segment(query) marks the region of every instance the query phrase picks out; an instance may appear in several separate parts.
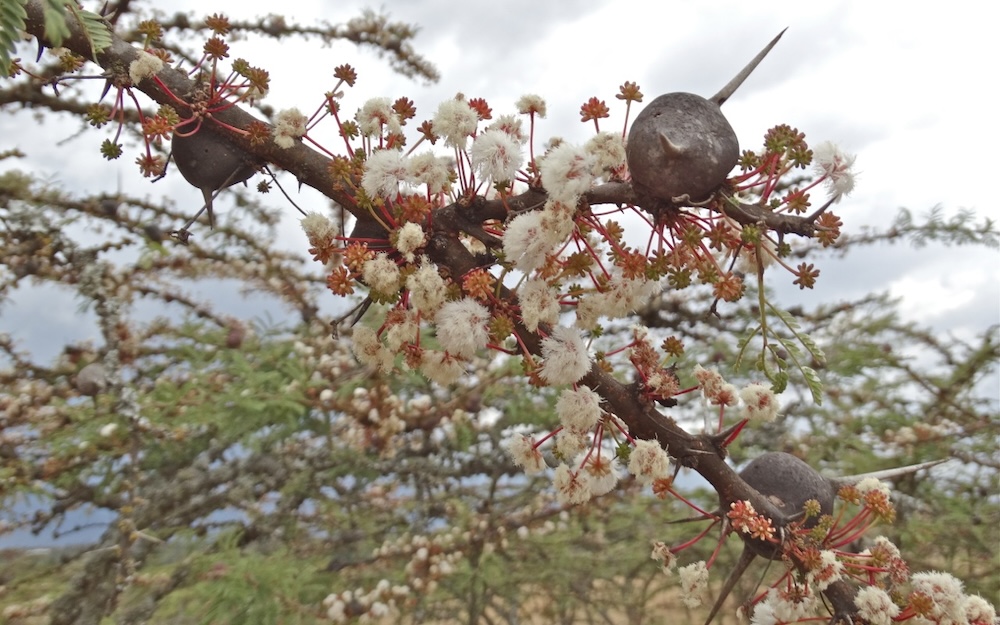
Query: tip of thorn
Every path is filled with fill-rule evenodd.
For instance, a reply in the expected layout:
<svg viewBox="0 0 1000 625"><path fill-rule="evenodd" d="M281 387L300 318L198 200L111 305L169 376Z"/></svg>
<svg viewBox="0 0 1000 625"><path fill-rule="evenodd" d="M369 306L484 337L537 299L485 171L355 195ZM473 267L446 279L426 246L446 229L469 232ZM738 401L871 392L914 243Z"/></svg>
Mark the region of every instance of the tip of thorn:
<svg viewBox="0 0 1000 625"><path fill-rule="evenodd" d="M708 99L720 106L729 98L754 70L779 40L789 27L786 27L776 36L748 63L746 67L714 96Z"/></svg>

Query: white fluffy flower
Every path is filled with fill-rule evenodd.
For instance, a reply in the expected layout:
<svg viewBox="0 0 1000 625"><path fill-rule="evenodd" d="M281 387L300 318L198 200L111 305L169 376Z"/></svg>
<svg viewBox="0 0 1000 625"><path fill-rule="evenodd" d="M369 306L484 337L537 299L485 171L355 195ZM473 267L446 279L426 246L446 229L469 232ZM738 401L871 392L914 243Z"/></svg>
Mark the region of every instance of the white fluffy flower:
<svg viewBox="0 0 1000 625"><path fill-rule="evenodd" d="M702 603L702 597L708 585L708 571L705 561L699 561L678 569L682 590L682 599L685 605L690 608L698 608Z"/></svg>
<svg viewBox="0 0 1000 625"><path fill-rule="evenodd" d="M136 85L144 79L152 76L162 70L163 66L163 61L158 57L145 51L139 51L137 58L130 63L129 68L129 76L133 85Z"/></svg>
<svg viewBox="0 0 1000 625"><path fill-rule="evenodd" d="M372 153L368 158L365 164L365 170L361 181L362 187L370 198L394 198L399 191L398 183L406 181L408 173L404 156L397 150L379 150Z"/></svg>
<svg viewBox="0 0 1000 625"><path fill-rule="evenodd" d="M449 187L452 168L451 160L444 157L437 156L428 151L412 156L406 160L406 180L415 185L426 185L429 193L433 195L447 191Z"/></svg>
<svg viewBox="0 0 1000 625"><path fill-rule="evenodd" d="M419 325L416 312L412 310L408 310L399 315L394 315L391 317L392 321L387 320L384 329L385 342L388 348L397 353L404 344L417 342L419 338Z"/></svg>
<svg viewBox="0 0 1000 625"><path fill-rule="evenodd" d="M595 451L587 450L578 455L574 462L574 466L579 466L578 472L588 481L588 488L592 496L600 496L608 493L616 486L620 478L620 467L616 458L606 453L600 454Z"/></svg>
<svg viewBox="0 0 1000 625"><path fill-rule="evenodd" d="M541 266L547 253L552 249L542 229L542 215L537 210L517 215L508 225L503 236L503 242L504 252L507 260L514 262L517 267L527 273Z"/></svg>
<svg viewBox="0 0 1000 625"><path fill-rule="evenodd" d="M567 464L561 464L556 470L553 480L557 499L560 503L573 505L585 503L591 499L590 480L580 472L571 470Z"/></svg>
<svg viewBox="0 0 1000 625"><path fill-rule="evenodd" d="M567 143L562 143L553 149L541 159L539 166L543 185L551 199L572 206L576 205L580 197L590 189L594 181L593 170L597 160L590 154L577 146Z"/></svg>
<svg viewBox="0 0 1000 625"><path fill-rule="evenodd" d="M941 572L924 572L914 574L911 579L912 591L921 592L932 600L933 604L930 611L927 615L937 622L944 623L965 623L964 610L965 597L962 582L950 574Z"/></svg>
<svg viewBox="0 0 1000 625"><path fill-rule="evenodd" d="M398 117L392 107L392 103L389 98L379 97L369 99L356 114L355 118L362 134L367 137L381 135L384 128L394 134L403 134Z"/></svg>
<svg viewBox="0 0 1000 625"><path fill-rule="evenodd" d="M534 94L526 94L518 99L515 106L520 114L536 114L541 118L546 118L547 108L546 103L542 97Z"/></svg>
<svg viewBox="0 0 1000 625"><path fill-rule="evenodd" d="M656 440L638 439L635 443L635 447L630 451L628 469L636 477L639 482L645 484L649 484L658 479L670 477L670 462L667 453Z"/></svg>
<svg viewBox="0 0 1000 625"><path fill-rule="evenodd" d="M400 272L396 263L385 254L380 252L375 257L364 262L362 266L362 278L372 291L385 296L393 296L400 288Z"/></svg>
<svg viewBox="0 0 1000 625"><path fill-rule="evenodd" d="M813 161L816 169L819 174L828 176L827 181L832 197L838 202L843 195L849 194L853 190L855 183L855 174L851 172L857 156L842 152L838 146L829 141L821 144L813 149Z"/></svg>
<svg viewBox="0 0 1000 625"><path fill-rule="evenodd" d="M442 137L446 146L455 147L459 149L464 149L468 137L474 134L478 125L478 113L464 100L452 99L441 103L432 121L433 131Z"/></svg>
<svg viewBox="0 0 1000 625"><path fill-rule="evenodd" d="M424 245L426 241L426 237L422 227L418 223L406 222L396 233L395 247L403 256L409 262L414 262L415 258L415 252Z"/></svg>
<svg viewBox="0 0 1000 625"><path fill-rule="evenodd" d="M532 332L537 331L539 323L544 323L552 326L558 322L560 307L556 291L549 286L543 279L529 279L518 290L517 295L520 308L521 319L527 329Z"/></svg>
<svg viewBox="0 0 1000 625"><path fill-rule="evenodd" d="M590 446L591 440L588 434L568 429L562 429L556 436L556 440L555 451L557 455L564 457L573 457L586 448Z"/></svg>
<svg viewBox="0 0 1000 625"><path fill-rule="evenodd" d="M672 552L667 544L661 541L653 541L650 558L661 563L663 572L670 575L676 563L676 555Z"/></svg>
<svg viewBox="0 0 1000 625"><path fill-rule="evenodd" d="M482 176L495 182L505 182L513 180L523 160L523 154L517 142L507 133L501 130L487 130L475 138L470 153L470 161L472 165Z"/></svg>
<svg viewBox="0 0 1000 625"><path fill-rule="evenodd" d="M600 396L588 387L581 386L575 389L566 389L562 391L556 404L556 413L562 426L566 428L580 432L590 431L597 423L601 416L602 412L600 405Z"/></svg>
<svg viewBox="0 0 1000 625"><path fill-rule="evenodd" d="M490 319L489 310L474 299L466 297L460 300L447 302L438 311L435 317L437 337L442 346L451 354L464 358L470 358L475 355L476 351L487 346L488 334L487 324Z"/></svg>
<svg viewBox="0 0 1000 625"><path fill-rule="evenodd" d="M424 350L421 357L420 372L428 379L442 385L448 385L458 380L465 372L465 364L459 359L444 352L433 350Z"/></svg>
<svg viewBox="0 0 1000 625"><path fill-rule="evenodd" d="M354 328L352 335L352 349L359 361L365 364L374 366L383 372L390 372L393 367L393 355L381 342L375 330L366 326L359 325Z"/></svg>
<svg viewBox="0 0 1000 625"><path fill-rule="evenodd" d="M296 108L290 108L278 112L275 117L274 136L274 140L275 144L284 149L291 148L295 143L295 139L302 137L306 132L306 124L309 119Z"/></svg>
<svg viewBox="0 0 1000 625"><path fill-rule="evenodd" d="M843 562L838 559L836 553L830 550L824 550L820 552L820 561L819 565L816 569L809 571L808 576L810 583L815 590L822 591L843 576L844 570Z"/></svg>
<svg viewBox="0 0 1000 625"><path fill-rule="evenodd" d="M522 129L522 120L512 115L501 115L485 129L488 131L495 130L503 131L519 144L523 145L528 141L529 137L525 135Z"/></svg>
<svg viewBox="0 0 1000 625"><path fill-rule="evenodd" d="M550 335L542 340L541 346L542 356L545 361L540 370L540 376L551 385L572 384L580 380L590 369L590 361L588 352L579 334L575 329L563 326L556 326Z"/></svg>
<svg viewBox="0 0 1000 625"><path fill-rule="evenodd" d="M767 422L774 421L778 415L779 405L777 398L769 386L758 383L752 383L743 388L740 392L740 397L745 403L743 418Z"/></svg>
<svg viewBox="0 0 1000 625"><path fill-rule="evenodd" d="M419 269L407 278L406 286L409 291L410 304L427 317L433 316L444 302L447 295L447 286L440 274L436 265L430 262L426 257L422 257L422 261Z"/></svg>
<svg viewBox="0 0 1000 625"><path fill-rule="evenodd" d="M856 487L862 497L873 491L877 491L882 493L887 498L891 498L891 491L888 485L875 477L868 477L863 479L856 484Z"/></svg>
<svg viewBox="0 0 1000 625"><path fill-rule="evenodd" d="M534 439L523 434L515 434L501 445L508 451L517 466L524 468L526 474L534 474L542 471L547 467L541 453L535 445Z"/></svg>
<svg viewBox="0 0 1000 625"><path fill-rule="evenodd" d="M892 619L899 614L900 609L886 592L880 588L873 586L867 586L858 590L854 598L854 602L859 611L858 616L864 619L872 625L891 625Z"/></svg>
<svg viewBox="0 0 1000 625"><path fill-rule="evenodd" d="M610 318L619 318L630 314L644 305L654 293L662 290L658 282L648 280L644 278L625 278L621 276L614 276L608 285L607 295L608 305L606 310L602 314Z"/></svg>
<svg viewBox="0 0 1000 625"><path fill-rule="evenodd" d="M507 260L513 262L518 269L526 273L532 272L544 263L546 255L569 236L575 226L573 220L564 213L546 208L545 210L523 213L515 217L508 225L503 236L504 252Z"/></svg>
<svg viewBox="0 0 1000 625"><path fill-rule="evenodd" d="M973 625L991 625L995 623L997 617L995 608L986 600L983 597L976 595L967 596L963 604L963 609L966 620Z"/></svg>
<svg viewBox="0 0 1000 625"><path fill-rule="evenodd" d="M327 217L317 212L310 212L304 218L300 220L301 227L306 234L310 244L314 246L328 245L339 233L338 229L335 223Z"/></svg>
<svg viewBox="0 0 1000 625"><path fill-rule="evenodd" d="M594 157L594 166L592 172L595 176L600 176L623 165L626 160L626 154L624 140L620 133L601 131L589 140L584 147L586 151Z"/></svg>

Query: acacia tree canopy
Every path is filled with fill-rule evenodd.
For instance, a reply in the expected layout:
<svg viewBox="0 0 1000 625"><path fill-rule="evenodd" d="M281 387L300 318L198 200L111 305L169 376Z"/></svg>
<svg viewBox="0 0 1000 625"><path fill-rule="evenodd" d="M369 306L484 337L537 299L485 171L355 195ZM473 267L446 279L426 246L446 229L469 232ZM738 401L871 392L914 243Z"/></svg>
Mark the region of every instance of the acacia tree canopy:
<svg viewBox="0 0 1000 625"><path fill-rule="evenodd" d="M548 112L541 96L523 96L515 112L494 114L487 101L461 96L443 103L418 127L414 102L371 97L351 117L343 109L358 74L341 64L324 101L276 112L264 109L271 71L228 56L226 38L238 34L339 38L374 46L405 74L433 79L436 71L411 49L412 28L370 12L343 25L304 28L278 20L238 23L225 17L144 19L123 2L103 18L65 2L4 4L4 46L22 27L44 51L35 64L11 56L1 103L75 115L109 136L101 151L110 160L132 152L143 176L177 175L166 164L171 145L179 172L207 196L232 187L244 212L212 246L198 241L203 224L157 200L73 195L11 170L0 181L5 237L3 298L32 280L74 289L98 321L104 345L69 345L55 364L38 364L6 334L1 344L13 366L4 372L3 497L42 500L29 518L10 517L7 529L49 527L86 504L115 514L97 543L56 563L36 563L7 578L7 619L44 615L54 623L321 620L377 619L444 620L458 611L468 620L579 619L611 610L636 622L664 603L699 608L719 559L687 525L642 535L633 519L678 517L689 506L704 523L744 539L745 553L716 598L737 586L756 622L792 622L825 613L836 620L989 623L996 613L976 592L997 582L996 541L996 405L977 394L977 384L997 367L995 327L973 344L948 341L904 323L880 296L812 311L784 311L769 297L765 274L813 289L821 250L907 236L996 245L996 230L969 217L903 227L845 243L835 208L853 188L853 157L783 124L774 125L760 149L729 154L722 100L672 94L651 101L626 133L601 130L610 107L595 96L579 112L596 134L586 145L538 144L534 124ZM788 452L844 474L956 456L965 468L929 484L908 472L892 484L909 497L891 502L889 486L877 480L830 482L804 463L780 463L780 475L743 479L727 459L754 449ZM238 281L290 306L301 323L272 329L218 312L185 289L205 279ZM333 210L302 213L312 263L270 247L276 211L296 209L272 201L280 171L329 198ZM753 592L739 574L757 556L777 562L770 593ZM907 541L949 533L943 518L981 519L926 553L906 554ZM100 104L67 89L76 73L99 72L108 93ZM336 320L317 303L322 292L361 299L357 313ZM900 339L920 345L940 363L921 369L892 347ZM144 299L183 311L175 318L140 319L133 310ZM680 471L703 476L714 493L708 497L682 493ZM647 100L637 84L624 82L616 98L629 113ZM864 535L902 516L905 541ZM342 146L317 142L320 125L335 128ZM715 175L704 157L721 144L709 161L734 160ZM256 174L258 195L232 186ZM909 572L913 561L952 573ZM666 576L681 558L680 589ZM570 562L593 557L590 569Z"/></svg>

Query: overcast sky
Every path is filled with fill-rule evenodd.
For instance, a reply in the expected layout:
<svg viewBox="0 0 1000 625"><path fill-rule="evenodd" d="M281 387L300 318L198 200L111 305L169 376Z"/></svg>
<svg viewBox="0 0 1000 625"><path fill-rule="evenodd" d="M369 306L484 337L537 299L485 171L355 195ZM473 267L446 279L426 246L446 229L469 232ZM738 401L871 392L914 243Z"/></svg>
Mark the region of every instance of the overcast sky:
<svg viewBox="0 0 1000 625"><path fill-rule="evenodd" d="M930 12L908 3L847 2L843 3L771 2L765 5L733 2L638 2L623 0L502 1L393 0L374 5L354 0L334 3L317 0L291 3L290 20L308 24L317 19L345 21L369 5L422 27L414 47L441 70L442 80L428 86L393 73L373 53L343 42L325 48L315 43L256 41L233 42L233 54L270 69L272 86L269 105L312 111L332 82L332 68L346 62L358 67L360 78L344 105L349 112L373 96L408 97L416 102L418 121L430 117L441 100L459 93L487 99L495 114L511 112L518 97L533 92L547 99L549 116L538 128L542 141L554 135L581 142L591 136L592 124L579 123L579 105L594 95L613 108L605 129L620 127L623 111L614 97L623 81L637 81L648 102L661 93L684 90L710 97L780 30L789 27L783 40L723 109L745 148L757 148L766 129L780 122L799 128L813 144L830 139L858 156L859 181L855 192L838 206L848 232L888 222L902 205L920 214L939 204L950 214L961 208L973 208L982 216L1000 217L989 159L1000 139L990 87L999 55L992 14L970 3L954 2ZM800 294L782 274L772 279L785 301L832 301L884 289L903 298L907 317L961 334L1000 321L1000 255L994 250L933 247L916 250L884 246L840 260L822 261L821 289ZM152 187L126 162L119 168L96 158L84 160L78 154L97 147L106 134L92 131L67 143L77 157L72 168L58 165L68 151L51 144L73 135L77 126L47 124L45 141L25 130L24 116L7 116L0 118L0 149L15 142L29 157L11 165L51 172L72 188L114 192L120 182L125 191L139 195L166 193L196 209L200 194L176 176ZM59 314L58 328L75 325L74 305L53 312L50 293L25 294L16 310L0 309L2 330L16 331L40 314ZM266 14L275 4L249 0L183 0L170 6L199 16L216 11L243 18ZM305 249L292 208L280 244ZM307 191L301 201L307 209L327 204ZM43 333L59 346L69 336L54 334L50 324Z"/></svg>

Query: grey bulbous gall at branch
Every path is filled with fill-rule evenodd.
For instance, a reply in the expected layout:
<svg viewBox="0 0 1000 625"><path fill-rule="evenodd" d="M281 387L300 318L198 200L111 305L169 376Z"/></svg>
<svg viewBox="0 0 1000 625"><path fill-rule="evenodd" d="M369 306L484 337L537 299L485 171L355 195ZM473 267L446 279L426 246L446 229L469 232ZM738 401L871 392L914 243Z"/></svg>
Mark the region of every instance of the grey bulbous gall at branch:
<svg viewBox="0 0 1000 625"><path fill-rule="evenodd" d="M691 93L676 92L659 96L640 112L632 124L626 147L627 160L633 184L640 195L647 195L667 203L704 202L726 181L739 159L739 142L735 131L719 108L747 78L783 35L783 30L735 77L713 97L707 99Z"/></svg>

